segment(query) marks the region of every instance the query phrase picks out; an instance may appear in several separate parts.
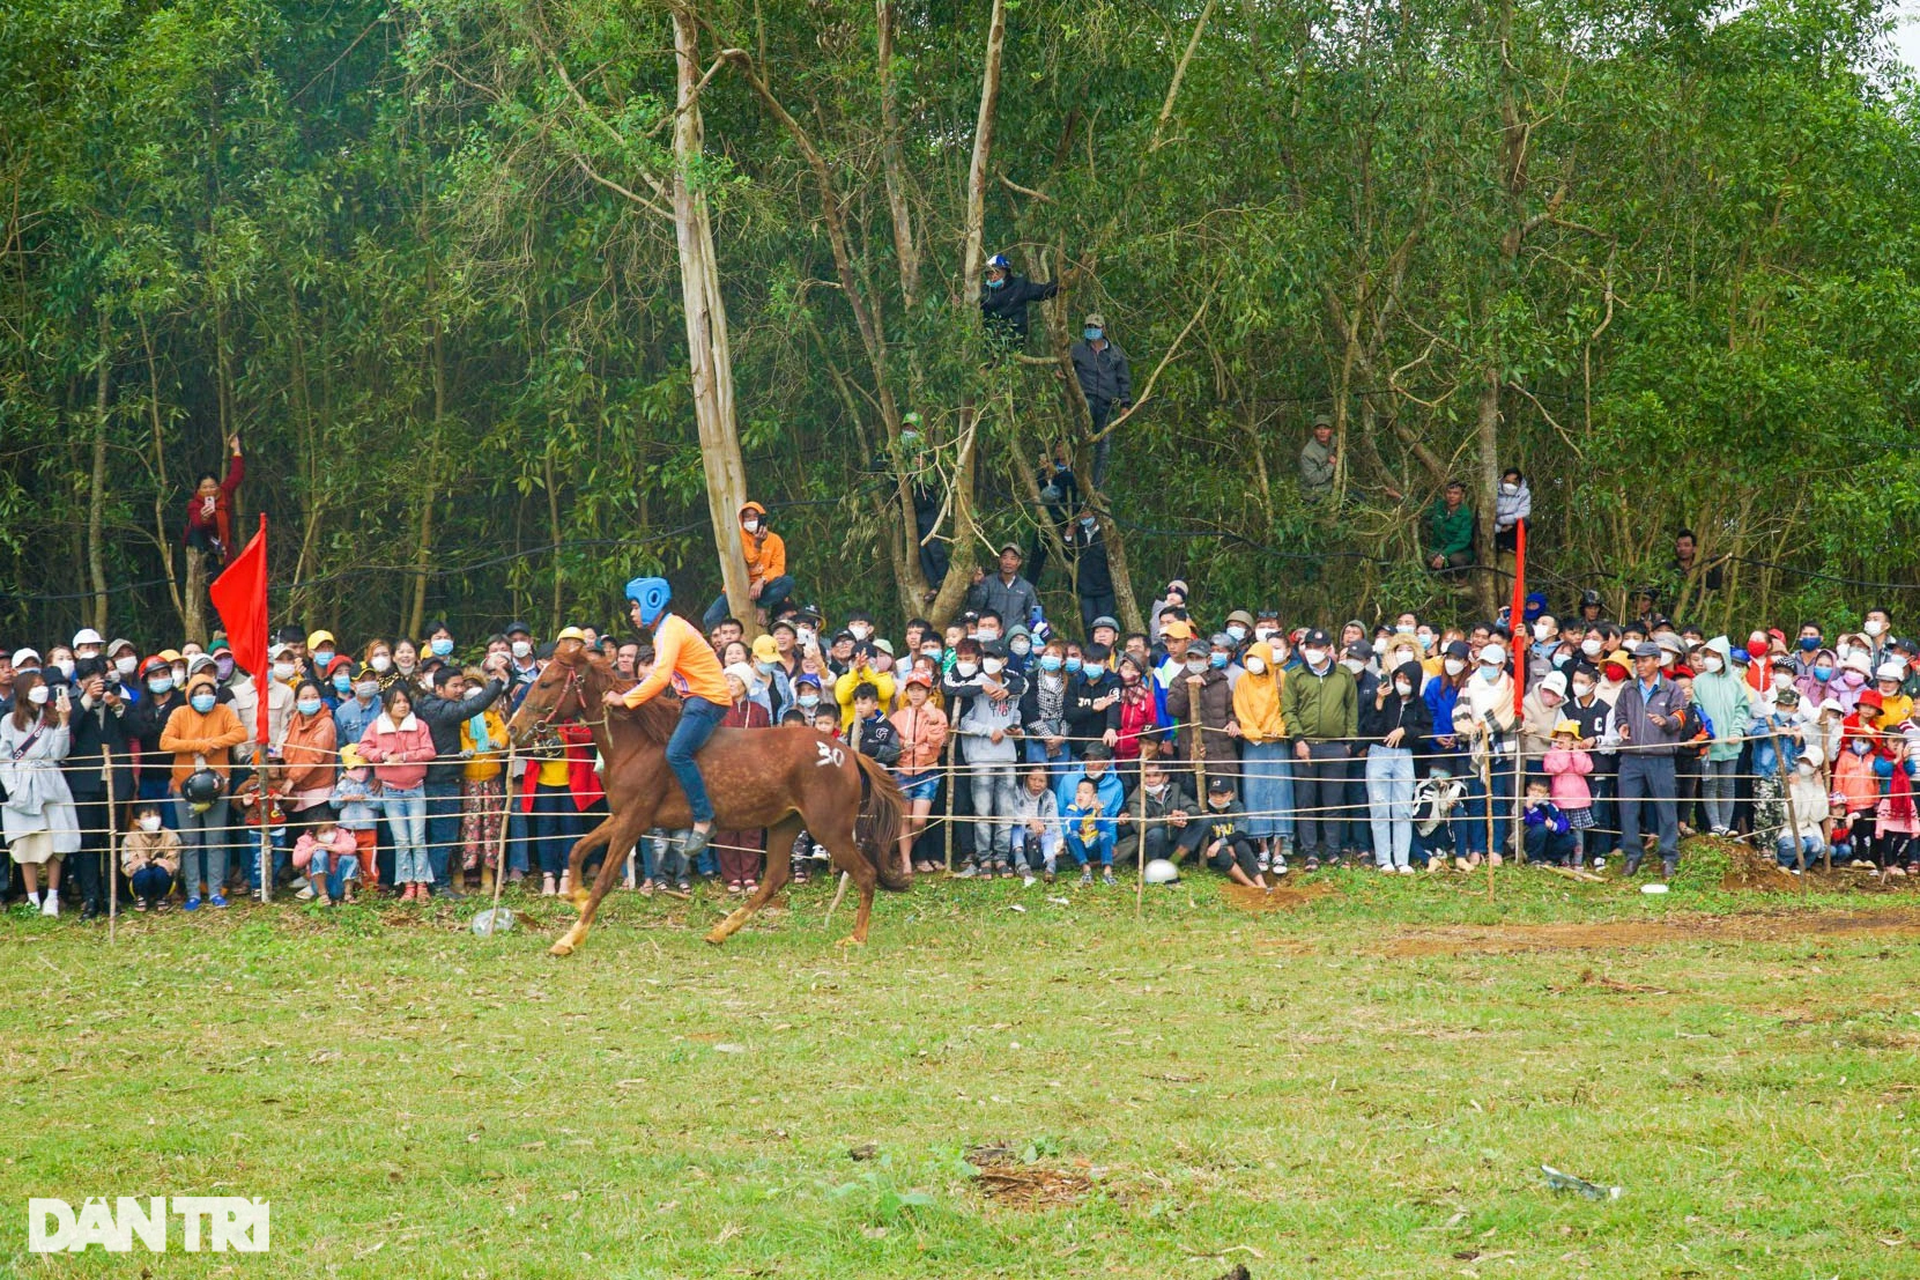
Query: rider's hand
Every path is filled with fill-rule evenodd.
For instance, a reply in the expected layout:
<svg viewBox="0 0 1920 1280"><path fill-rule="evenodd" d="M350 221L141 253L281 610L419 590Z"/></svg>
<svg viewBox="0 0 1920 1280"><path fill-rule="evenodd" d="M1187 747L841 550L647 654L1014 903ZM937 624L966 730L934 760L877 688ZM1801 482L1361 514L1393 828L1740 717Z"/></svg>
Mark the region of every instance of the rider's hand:
<svg viewBox="0 0 1920 1280"><path fill-rule="evenodd" d="M603 704L610 707L617 706L624 706L625 693L609 690L603 696Z"/></svg>

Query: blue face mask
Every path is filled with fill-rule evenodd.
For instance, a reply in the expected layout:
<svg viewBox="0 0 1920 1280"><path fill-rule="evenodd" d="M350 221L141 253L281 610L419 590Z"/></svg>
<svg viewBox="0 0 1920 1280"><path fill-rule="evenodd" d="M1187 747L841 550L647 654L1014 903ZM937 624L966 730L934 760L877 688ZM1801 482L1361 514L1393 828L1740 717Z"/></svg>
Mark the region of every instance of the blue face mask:
<svg viewBox="0 0 1920 1280"><path fill-rule="evenodd" d="M1105 668L1100 664L1088 663L1082 669L1083 673L1088 680L1099 680L1105 673Z"/></svg>
<svg viewBox="0 0 1920 1280"><path fill-rule="evenodd" d="M173 677L169 676L157 676L149 679L147 683L150 691L157 695L163 695L173 690L174 684Z"/></svg>
<svg viewBox="0 0 1920 1280"><path fill-rule="evenodd" d="M1047 654L1042 656L1039 664L1042 670L1048 672L1058 672L1065 664L1060 656L1052 654Z"/></svg>
<svg viewBox="0 0 1920 1280"><path fill-rule="evenodd" d="M1065 659L1065 667L1068 672L1078 672L1082 669L1083 663L1081 658L1069 656Z"/></svg>
<svg viewBox="0 0 1920 1280"><path fill-rule="evenodd" d="M448 657L453 651L454 645L450 638L442 636L434 638L430 643L430 651L435 656L443 658Z"/></svg>
<svg viewBox="0 0 1920 1280"><path fill-rule="evenodd" d="M343 696L352 693L352 684L350 675L344 671L336 674L332 679L332 687Z"/></svg>
<svg viewBox="0 0 1920 1280"><path fill-rule="evenodd" d="M798 704L803 708L810 710L817 706L820 700L818 696L814 694L801 694L797 700Z"/></svg>
<svg viewBox="0 0 1920 1280"><path fill-rule="evenodd" d="M322 700L316 698L299 699L296 703L296 708L301 714L310 716L318 714L323 706Z"/></svg>
<svg viewBox="0 0 1920 1280"><path fill-rule="evenodd" d="M1003 288L1006 282L1004 277L998 278L988 278L986 284L989 289L996 290Z"/></svg>
<svg viewBox="0 0 1920 1280"><path fill-rule="evenodd" d="M755 668L760 674L767 675L772 674L775 669L775 664L770 662L764 662L756 661L754 664Z"/></svg>
<svg viewBox="0 0 1920 1280"><path fill-rule="evenodd" d="M1496 666L1484 666L1479 669L1479 677L1490 683L1497 681L1501 673L1500 668Z"/></svg>
<svg viewBox="0 0 1920 1280"><path fill-rule="evenodd" d="M1813 668L1812 673L1817 681L1824 683L1830 681L1835 671L1831 666L1820 665Z"/></svg>
<svg viewBox="0 0 1920 1280"><path fill-rule="evenodd" d="M1103 330L1094 326L1088 326L1083 329L1083 335L1086 340L1091 341L1100 339L1103 335Z"/></svg>
<svg viewBox="0 0 1920 1280"><path fill-rule="evenodd" d="M1801 637L1798 643L1800 649L1804 652L1812 652L1816 650L1820 647L1820 642L1818 637Z"/></svg>
<svg viewBox="0 0 1920 1280"><path fill-rule="evenodd" d="M1211 667L1218 669L1225 668L1228 664L1230 655L1221 652L1211 653L1209 660Z"/></svg>
<svg viewBox="0 0 1920 1280"><path fill-rule="evenodd" d="M190 699L191 707L197 712L203 714L211 713L216 701L215 695L208 693L194 694Z"/></svg>

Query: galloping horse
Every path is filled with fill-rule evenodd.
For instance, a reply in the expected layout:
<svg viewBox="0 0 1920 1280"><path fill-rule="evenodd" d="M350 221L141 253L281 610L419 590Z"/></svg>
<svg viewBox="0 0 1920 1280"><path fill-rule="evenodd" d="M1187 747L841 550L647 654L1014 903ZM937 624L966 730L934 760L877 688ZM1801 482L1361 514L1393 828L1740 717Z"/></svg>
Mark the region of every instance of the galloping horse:
<svg viewBox="0 0 1920 1280"><path fill-rule="evenodd" d="M717 729L697 757L715 807L717 830L769 828L767 867L757 892L707 933L707 942L721 944L777 894L789 878L787 851L803 826L860 889L854 931L842 944L865 944L876 885L900 892L909 886L892 858L906 802L896 783L880 765L809 728L792 726L751 730ZM603 693L621 684L604 657L588 652L579 641L566 640L526 694L508 729L516 745L526 745L547 728L576 718L589 727L605 764L602 778L611 815L573 846L570 857L572 897L582 914L550 952L567 956L584 941L600 904L619 872L623 854L651 827L685 828L693 822L685 794L665 761L665 745L678 721L678 700L660 697L633 709L603 706ZM590 892L581 883L586 853L603 845L609 850ZM868 818L863 840L855 831L861 817Z"/></svg>

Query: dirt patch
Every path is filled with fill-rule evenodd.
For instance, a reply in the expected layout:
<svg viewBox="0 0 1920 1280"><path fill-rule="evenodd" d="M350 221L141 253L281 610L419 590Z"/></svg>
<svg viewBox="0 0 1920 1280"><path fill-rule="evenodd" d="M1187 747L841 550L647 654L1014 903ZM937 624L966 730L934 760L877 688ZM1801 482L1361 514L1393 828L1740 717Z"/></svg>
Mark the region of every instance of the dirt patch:
<svg viewBox="0 0 1920 1280"><path fill-rule="evenodd" d="M1072 1206L1080 1202L1091 1189L1092 1181L1088 1174L1039 1162L1026 1163L1009 1147L978 1147L967 1152L967 1160L979 1170L974 1183L984 1198L995 1205L1023 1212L1033 1212Z"/></svg>
<svg viewBox="0 0 1920 1280"><path fill-rule="evenodd" d="M1227 881L1221 885L1223 898L1228 904L1243 910L1257 913L1293 909L1331 893L1333 888L1325 882L1305 884L1299 887L1277 886L1266 892Z"/></svg>
<svg viewBox="0 0 1920 1280"><path fill-rule="evenodd" d="M1709 939L1764 941L1807 935L1920 935L1920 910L1864 913L1825 914L1750 914L1727 916L1696 916L1657 921L1569 924L1437 927L1405 930L1379 948L1383 954L1394 957L1472 953L1502 953L1669 946Z"/></svg>
<svg viewBox="0 0 1920 1280"><path fill-rule="evenodd" d="M1721 888L1726 891L1748 891L1778 893L1799 891L1800 885L1796 877L1781 869L1774 858L1747 847L1735 845L1729 859L1729 866L1721 881Z"/></svg>

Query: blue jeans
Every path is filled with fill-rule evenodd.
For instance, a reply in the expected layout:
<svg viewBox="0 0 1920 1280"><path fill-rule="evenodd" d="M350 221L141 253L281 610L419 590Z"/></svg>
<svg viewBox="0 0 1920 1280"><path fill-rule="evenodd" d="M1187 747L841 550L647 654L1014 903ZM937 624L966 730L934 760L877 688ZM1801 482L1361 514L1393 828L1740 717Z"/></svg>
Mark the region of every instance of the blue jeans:
<svg viewBox="0 0 1920 1280"><path fill-rule="evenodd" d="M1414 770L1412 750L1404 747L1392 748L1374 744L1369 746L1366 758L1366 782L1375 864L1381 868L1409 866L1412 853Z"/></svg>
<svg viewBox="0 0 1920 1280"><path fill-rule="evenodd" d="M680 719L666 746L665 758L686 794L694 823L711 822L714 818L714 811L695 759L697 753L725 717L727 709L697 696L690 696L684 700Z"/></svg>
<svg viewBox="0 0 1920 1280"><path fill-rule="evenodd" d="M758 609L764 609L771 618L780 604L784 602L794 589L793 579L788 574L766 581L757 600L753 602ZM702 620L706 630L710 631L729 615L729 602L723 591L705 613Z"/></svg>
<svg viewBox="0 0 1920 1280"><path fill-rule="evenodd" d="M406 789L389 788L383 793L382 804L394 843L395 871L394 884L430 883L431 875L425 842L425 823L426 801L424 789L418 787Z"/></svg>
<svg viewBox="0 0 1920 1280"><path fill-rule="evenodd" d="M529 824L531 829L540 870L543 875L558 876L566 870L572 846L579 837L579 812L570 787L536 784Z"/></svg>
<svg viewBox="0 0 1920 1280"><path fill-rule="evenodd" d="M345 883L347 879L359 880L362 874L357 854L342 855L336 862L325 849L316 849L309 864L308 873L309 879L324 878L329 896L338 900L344 896Z"/></svg>
<svg viewBox="0 0 1920 1280"><path fill-rule="evenodd" d="M241 841L234 846L234 855L245 866L249 891L257 896L261 888L261 853L256 829L248 830L242 828ZM288 829L285 825L269 830L273 879L276 884L291 862L291 848L288 838Z"/></svg>
<svg viewBox="0 0 1920 1280"><path fill-rule="evenodd" d="M149 864L134 873L130 882L132 891L136 898L142 901L163 901L170 893L173 883L173 876L164 867L157 864Z"/></svg>
<svg viewBox="0 0 1920 1280"><path fill-rule="evenodd" d="M1245 826L1247 833L1257 839L1279 837L1291 843L1294 832L1293 805L1293 777L1287 744L1283 742L1243 743L1244 803L1248 815Z"/></svg>
<svg viewBox="0 0 1920 1280"><path fill-rule="evenodd" d="M1028 737L1023 740L1023 754L1026 765L1046 765L1050 779L1064 776L1073 759L1069 744L1063 743L1055 753L1050 753L1043 741L1036 737Z"/></svg>
<svg viewBox="0 0 1920 1280"><path fill-rule="evenodd" d="M459 844L463 803L458 780L440 781L429 779L424 786L427 855L435 889L442 892L449 888L449 871L451 855Z"/></svg>
<svg viewBox="0 0 1920 1280"><path fill-rule="evenodd" d="M1489 811L1489 793L1477 774L1469 774L1464 801L1453 822L1457 847L1466 855L1487 854L1487 819ZM1492 769L1492 804L1494 850L1506 856L1509 851L1514 777L1511 757L1495 756Z"/></svg>

